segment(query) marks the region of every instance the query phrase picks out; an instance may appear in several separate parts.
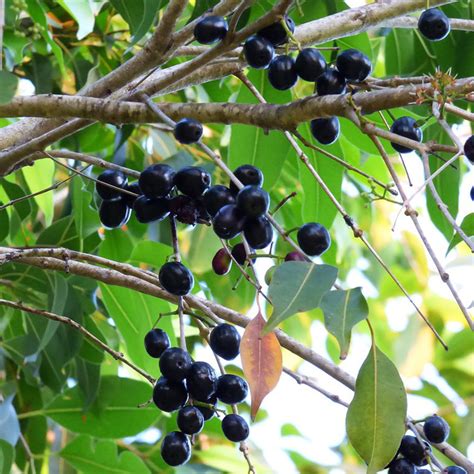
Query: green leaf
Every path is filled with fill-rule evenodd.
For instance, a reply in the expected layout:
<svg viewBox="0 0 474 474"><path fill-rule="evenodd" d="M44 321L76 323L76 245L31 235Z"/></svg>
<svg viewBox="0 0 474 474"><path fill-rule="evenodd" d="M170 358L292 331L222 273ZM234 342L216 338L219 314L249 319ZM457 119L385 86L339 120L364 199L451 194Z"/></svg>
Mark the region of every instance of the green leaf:
<svg viewBox="0 0 474 474"><path fill-rule="evenodd" d="M321 304L321 308L324 314L324 318L326 329L337 338L340 348L340 359L345 359L349 349L351 338L351 333L352 327L361 321L367 318L368 312L368 306L360 288L345 290L337 290L328 292L322 297Z"/></svg>
<svg viewBox="0 0 474 474"><path fill-rule="evenodd" d="M1 242L8 237L10 229L10 219L8 213L6 209L2 210L0 210L0 242ZM4 204L0 200L0 206Z"/></svg>
<svg viewBox="0 0 474 474"><path fill-rule="evenodd" d="M37 245L53 246L70 248L72 250L79 250L80 244L79 237L78 237L73 216L67 216L56 221L39 235L37 241Z"/></svg>
<svg viewBox="0 0 474 474"><path fill-rule="evenodd" d="M285 262L276 269L269 287L268 295L273 305L273 312L266 325L263 331L266 333L272 330L283 321L298 312L304 312L318 307L322 297L331 288L335 281L337 276L337 268L327 265L318 265L308 262Z"/></svg>
<svg viewBox="0 0 474 474"><path fill-rule="evenodd" d="M129 263L138 264L144 263L156 268L160 268L165 263L167 258L173 253L173 248L160 242L146 241L140 241L134 248Z"/></svg>
<svg viewBox="0 0 474 474"><path fill-rule="evenodd" d="M474 235L474 213L471 213L465 216L460 226L467 236L472 238ZM456 246L463 241L459 234L456 232L450 241L449 246L447 252L448 253Z"/></svg>
<svg viewBox="0 0 474 474"><path fill-rule="evenodd" d="M93 31L95 21L95 17L90 4L88 0L67 0L67 2L64 0L58 0L58 2L64 9L70 13L77 22L79 26L77 33L77 37L79 40L83 38Z"/></svg>
<svg viewBox="0 0 474 474"><path fill-rule="evenodd" d="M374 474L384 468L394 457L400 445L401 440L405 432L405 422L407 407L407 398L403 383L395 366L374 344L371 349L359 372L356 382L355 394L347 413L346 424L347 434L352 445L366 463L368 474Z"/></svg>
<svg viewBox="0 0 474 474"><path fill-rule="evenodd" d="M128 474L145 474L150 472L142 460L130 451L123 451L119 456L116 443L110 440L102 440L95 442L90 436L80 435L72 441L64 448L60 452L60 456L64 459L80 472L86 474L107 473Z"/></svg>
<svg viewBox="0 0 474 474"><path fill-rule="evenodd" d="M14 460L14 447L6 441L0 438L0 474L10 474L12 465Z"/></svg>
<svg viewBox="0 0 474 474"><path fill-rule="evenodd" d="M67 390L52 400L43 411L44 415L48 416L68 430L78 433L88 434L101 438L119 438L136 435L156 422L160 414L154 405L139 408L138 405L144 403L151 397L152 387L147 383L135 380L113 376L106 376L101 379L100 388L96 400L88 412L84 413L82 393L78 386Z"/></svg>
<svg viewBox="0 0 474 474"><path fill-rule="evenodd" d="M10 102L15 95L17 89L18 83L18 78L13 74L7 71L0 71L0 104L5 104Z"/></svg>
<svg viewBox="0 0 474 474"><path fill-rule="evenodd" d="M101 368L100 364L91 363L79 357L75 358L76 368L76 373L78 381L78 385L82 391L84 402L84 409L87 410L95 400L98 393L100 382L100 374Z"/></svg>
<svg viewBox="0 0 474 474"><path fill-rule="evenodd" d="M113 229L105 231L105 237L100 246L99 255L106 258L121 262L126 261L130 258L131 253L133 249L133 242L128 232L121 229Z"/></svg>
<svg viewBox="0 0 474 474"><path fill-rule="evenodd" d="M71 187L73 208L76 227L78 234L81 239L81 247L82 245L82 240L94 232L101 226L97 211L91 207L92 197L93 199L92 193L88 190L86 185L82 179L76 176L72 181Z"/></svg>

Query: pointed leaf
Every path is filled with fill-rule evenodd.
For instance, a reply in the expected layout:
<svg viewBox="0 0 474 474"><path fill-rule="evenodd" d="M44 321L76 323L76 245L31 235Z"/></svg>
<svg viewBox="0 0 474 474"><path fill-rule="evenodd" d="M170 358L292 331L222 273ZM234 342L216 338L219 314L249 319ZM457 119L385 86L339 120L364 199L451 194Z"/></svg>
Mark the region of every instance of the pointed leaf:
<svg viewBox="0 0 474 474"><path fill-rule="evenodd" d="M326 329L337 338L340 348L340 359L345 359L349 349L352 327L359 322L367 318L368 312L368 306L360 287L354 289L330 291L324 295L321 301L321 309L323 310Z"/></svg>
<svg viewBox="0 0 474 474"><path fill-rule="evenodd" d="M469 213L471 214L466 215L461 223L460 227L466 234L469 237L473 240L474 234L474 213ZM448 253L463 240L457 232L456 232L450 241L449 246L447 252Z"/></svg>
<svg viewBox="0 0 474 474"><path fill-rule="evenodd" d="M268 332L275 328L279 323L296 313L308 311L318 307L322 297L331 288L335 281L337 276L337 268L327 265L319 265L309 262L285 262L277 268L272 278L268 293L273 305L273 313L266 324L264 331Z"/></svg>
<svg viewBox="0 0 474 474"><path fill-rule="evenodd" d="M6 441L0 439L0 474L7 474L11 473L11 469L15 455L15 451L12 445Z"/></svg>
<svg viewBox="0 0 474 474"><path fill-rule="evenodd" d="M10 102L15 95L17 89L18 83L18 78L13 74L7 71L0 71L0 104L4 104Z"/></svg>
<svg viewBox="0 0 474 474"><path fill-rule="evenodd" d="M247 326L244 332L241 343L241 357L244 374L248 382L251 393L251 417L254 419L263 400L275 387L279 380L282 370L282 354L280 345L276 335L272 332L262 336L262 330L265 324L264 319L260 312L256 316Z"/></svg>
<svg viewBox="0 0 474 474"><path fill-rule="evenodd" d="M367 464L367 474L373 474L381 470L392 460L400 445L401 439L405 432L405 422L407 407L407 398L403 383L395 366L377 347L373 345L359 372L356 382L355 395L349 407L346 420L346 427L349 439L354 448Z"/></svg>

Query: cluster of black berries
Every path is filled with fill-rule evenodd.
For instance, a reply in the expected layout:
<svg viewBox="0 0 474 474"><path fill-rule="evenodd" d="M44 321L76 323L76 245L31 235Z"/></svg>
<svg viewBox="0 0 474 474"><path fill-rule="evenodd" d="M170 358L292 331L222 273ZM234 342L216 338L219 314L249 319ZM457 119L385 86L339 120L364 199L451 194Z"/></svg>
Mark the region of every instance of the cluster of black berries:
<svg viewBox="0 0 474 474"><path fill-rule="evenodd" d="M161 454L167 465L176 466L186 463L191 458L191 445L189 437L198 434L203 428L205 422L214 416L217 401L227 404L237 404L243 402L248 393L248 386L244 379L236 375L226 374L218 377L211 365L202 361L194 362L188 352L180 348L170 346L170 340L165 331L155 327L145 335L145 350L151 357L159 358L159 365L162 376L157 380L153 389L153 401L159 409L165 412L172 412L178 410L177 423L179 430L169 433L164 437L161 447ZM210 346L214 353L226 360L233 360L240 352L240 336L234 326L224 323L213 328L210 334ZM249 434L249 428L244 418L236 414L227 414L222 421L222 431L229 440L235 442L245 441Z"/></svg>
<svg viewBox="0 0 474 474"><path fill-rule="evenodd" d="M416 469L428 465L428 458L431 451L430 443L436 444L443 443L448 438L450 430L449 426L443 418L436 415L426 418L423 427L424 434L429 443L426 442L422 445L415 436L405 435L402 439L401 445L395 458L389 465L389 474L428 474L432 471L425 469ZM449 466L442 471L446 474L467 474L463 468L456 466Z"/></svg>

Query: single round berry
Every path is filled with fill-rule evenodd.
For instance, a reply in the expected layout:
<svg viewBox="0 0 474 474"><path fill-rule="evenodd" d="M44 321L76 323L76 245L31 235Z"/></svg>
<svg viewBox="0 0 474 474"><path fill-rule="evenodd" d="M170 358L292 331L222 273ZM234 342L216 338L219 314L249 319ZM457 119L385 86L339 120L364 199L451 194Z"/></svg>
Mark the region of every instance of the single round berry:
<svg viewBox="0 0 474 474"><path fill-rule="evenodd" d="M301 248L307 255L314 256L318 256L325 252L329 247L331 243L330 235L325 227L318 223L306 223L298 230L297 237L298 243Z"/></svg>
<svg viewBox="0 0 474 474"><path fill-rule="evenodd" d="M346 92L346 81L344 77L340 72L332 68L327 70L319 76L316 82L316 86L318 95L321 96L335 94L342 94Z"/></svg>
<svg viewBox="0 0 474 474"><path fill-rule="evenodd" d="M249 434L249 427L247 423L244 418L239 415L235 414L229 414L224 417L222 421L222 429L225 437L231 441L235 442L239 442L243 441L248 438Z"/></svg>
<svg viewBox="0 0 474 474"><path fill-rule="evenodd" d="M133 208L134 209L137 220L142 223L148 223L156 221L160 221L166 218L169 214L169 203L167 199L163 198L148 198L145 196L140 196L135 200Z"/></svg>
<svg viewBox="0 0 474 474"><path fill-rule="evenodd" d="M450 31L450 20L440 9L432 8L423 12L420 16L418 22L418 29L426 38L432 41L438 41L446 38Z"/></svg>
<svg viewBox="0 0 474 474"><path fill-rule="evenodd" d="M133 196L129 194L125 193L122 193L122 197L121 198L124 203L130 208L133 209L136 200L142 193L141 189L140 189L138 181L135 182L130 184L127 184L124 188L124 189L133 193L137 195L138 196Z"/></svg>
<svg viewBox="0 0 474 474"><path fill-rule="evenodd" d="M322 54L315 48L304 48L298 55L295 62L295 69L299 77L306 81L315 82L320 75L323 74L327 66L326 62Z"/></svg>
<svg viewBox="0 0 474 474"><path fill-rule="evenodd" d="M211 365L205 362L199 361L192 364L186 379L186 382L189 393L192 398L199 401L207 400L215 394L217 382L217 377L215 372Z"/></svg>
<svg viewBox="0 0 474 474"><path fill-rule="evenodd" d="M215 415L215 411L213 409L206 407L196 405L196 408L201 412L203 416L205 421L209 420L210 419ZM204 400L203 402L213 406L215 406L217 402L217 398L214 394L212 397L207 400Z"/></svg>
<svg viewBox="0 0 474 474"><path fill-rule="evenodd" d="M153 391L153 400L156 406L161 410L167 412L171 412L177 410L183 406L184 406L188 398L188 393L183 382L174 382L164 377L160 377L155 384Z"/></svg>
<svg viewBox="0 0 474 474"><path fill-rule="evenodd" d="M447 466L443 471L443 473L448 474L467 474L467 472L464 468L457 466Z"/></svg>
<svg viewBox="0 0 474 474"><path fill-rule="evenodd" d="M245 223L244 228L244 236L248 243L251 248L258 249L262 249L266 247L271 243L273 236L273 229L271 223L265 216L261 216L256 218L248 218Z"/></svg>
<svg viewBox="0 0 474 474"><path fill-rule="evenodd" d="M247 259L247 253L245 247L243 243L237 243L232 249L231 253L234 258L239 265L244 265Z"/></svg>
<svg viewBox="0 0 474 474"><path fill-rule="evenodd" d="M101 222L103 226L110 229L115 228L121 227L127 223L129 219L131 214L131 210L127 206L122 200L108 201L104 200L100 206L99 213L99 217Z"/></svg>
<svg viewBox="0 0 474 474"><path fill-rule="evenodd" d="M278 90L288 90L296 84L298 77L295 66L295 61L290 55L279 55L272 60L269 66L268 73L268 77L269 81L274 88Z"/></svg>
<svg viewBox="0 0 474 474"><path fill-rule="evenodd" d="M217 381L216 395L218 399L224 403L231 404L235 404L240 403L247 397L248 391L248 386L246 381L242 378L238 376L231 374L226 374L220 376Z"/></svg>
<svg viewBox="0 0 474 474"><path fill-rule="evenodd" d="M224 206L228 204L235 204L235 198L233 194L229 188L225 186L221 185L215 185L207 189L203 196L203 200L205 208L211 217L215 216L216 213Z"/></svg>
<svg viewBox="0 0 474 474"><path fill-rule="evenodd" d="M274 56L274 48L270 41L262 37L255 35L248 38L244 44L243 50L246 61L252 67L258 69L264 69L268 67Z"/></svg>
<svg viewBox="0 0 474 474"><path fill-rule="evenodd" d="M296 251L291 251L293 252L289 252L285 257L285 261L306 261L306 259L304 255L300 252Z"/></svg>
<svg viewBox="0 0 474 474"><path fill-rule="evenodd" d="M159 280L164 289L170 293L179 296L185 296L192 290L194 283L194 279L192 274L189 269L179 262L166 262L161 268L159 274Z"/></svg>
<svg viewBox="0 0 474 474"><path fill-rule="evenodd" d="M188 144L195 143L199 141L203 133L203 129L202 125L199 121L189 118L185 118L176 123L173 133L177 141L183 144Z"/></svg>
<svg viewBox="0 0 474 474"><path fill-rule="evenodd" d="M242 231L245 220L245 216L236 205L229 204L221 208L214 217L212 222L214 231L219 238L226 239L230 239L238 235Z"/></svg>
<svg viewBox="0 0 474 474"><path fill-rule="evenodd" d="M329 145L335 142L339 136L340 130L340 126L339 121L337 117L332 117L328 118L321 118L315 119L310 122L310 126L311 132L314 138L320 143L324 145Z"/></svg>
<svg viewBox="0 0 474 474"><path fill-rule="evenodd" d="M372 69L372 64L369 58L359 50L353 49L349 49L340 53L337 57L336 62L337 70L348 80L356 82L364 81L369 75Z"/></svg>
<svg viewBox="0 0 474 474"><path fill-rule="evenodd" d="M204 425L204 417L200 410L196 407L192 406L187 406L180 409L177 416L177 423L178 427L182 432L186 434L191 435L199 433L202 429Z"/></svg>
<svg viewBox="0 0 474 474"><path fill-rule="evenodd" d="M423 466L427 464L427 455L425 450L430 450L429 446L426 442L424 447L415 436L405 435L402 439L401 444L399 449L399 453L412 463L417 466Z"/></svg>
<svg viewBox="0 0 474 474"><path fill-rule="evenodd" d="M470 194L471 200L474 201L474 185L472 188L471 186Z"/></svg>
<svg viewBox="0 0 474 474"><path fill-rule="evenodd" d="M258 32L258 36L262 37L270 41L273 46L278 46L287 42L288 40L288 36L287 31L281 22L276 22L262 29ZM294 32L295 28L295 24L293 20L289 17L285 16L284 20L289 31Z"/></svg>
<svg viewBox="0 0 474 474"><path fill-rule="evenodd" d="M211 15L205 17L198 21L194 29L194 36L197 41L202 44L211 44L221 40L225 37L228 31L228 23L224 18L220 16Z"/></svg>
<svg viewBox="0 0 474 474"><path fill-rule="evenodd" d="M468 160L474 163L474 135L471 135L466 141L464 145L464 154Z"/></svg>
<svg viewBox="0 0 474 474"><path fill-rule="evenodd" d="M396 119L393 123L390 130L393 133L401 136L418 142L422 141L423 134L421 128L418 127L416 121L411 117L406 116ZM412 151L412 148L400 145L396 143L390 142L393 148L400 153L408 153Z"/></svg>
<svg viewBox="0 0 474 474"><path fill-rule="evenodd" d="M187 351L177 347L173 347L165 350L161 355L159 363L160 370L163 376L170 380L177 382L182 381L188 376L193 362L191 357Z"/></svg>
<svg viewBox="0 0 474 474"><path fill-rule="evenodd" d="M117 188L124 188L127 184L128 180L125 174L119 171L111 170L106 170L97 177L96 186L96 190L99 196L104 200L113 200L121 198L123 194L118 190L114 189L111 187L107 186L107 184L111 185Z"/></svg>
<svg viewBox="0 0 474 474"><path fill-rule="evenodd" d="M245 215L247 217L258 217L264 214L268 211L270 199L267 192L259 186L253 185L247 185L240 190L237 195L236 201L239 208Z"/></svg>
<svg viewBox="0 0 474 474"><path fill-rule="evenodd" d="M247 164L240 166L234 170L234 174L237 178L244 186L251 185L262 186L264 177L262 173L259 169L251 165ZM230 189L232 193L236 194L239 190L235 184L231 180L230 185Z"/></svg>
<svg viewBox="0 0 474 474"><path fill-rule="evenodd" d="M161 447L161 455L165 463L171 466L178 466L187 463L191 456L191 445L187 436L183 433L175 431L166 435L163 440Z"/></svg>
<svg viewBox="0 0 474 474"><path fill-rule="evenodd" d="M147 198L156 198L168 196L174 185L175 170L168 165L164 164L154 164L142 171L139 178L139 185L142 192Z"/></svg>
<svg viewBox="0 0 474 474"><path fill-rule="evenodd" d="M222 248L217 251L212 260L212 268L215 273L221 276L226 274L230 271L232 264L232 260L225 248Z"/></svg>
<svg viewBox="0 0 474 474"><path fill-rule="evenodd" d="M405 459L397 459L391 463L388 472L388 474L416 474L416 469L414 465L407 460Z"/></svg>
<svg viewBox="0 0 474 474"><path fill-rule="evenodd" d="M150 356L155 358L159 358L164 351L170 347L170 341L169 337L166 332L158 328L154 328L148 332L145 336L144 340L145 348L147 352Z"/></svg>
<svg viewBox="0 0 474 474"><path fill-rule="evenodd" d="M450 428L447 422L441 417L435 415L427 418L423 426L424 433L426 437L429 442L437 444L445 442L448 437L450 432Z"/></svg>
<svg viewBox="0 0 474 474"><path fill-rule="evenodd" d="M193 198L198 198L209 188L211 181L211 176L207 171L200 167L187 166L177 172L174 180L177 188L181 193Z"/></svg>
<svg viewBox="0 0 474 474"><path fill-rule="evenodd" d="M227 323L222 323L213 328L210 334L209 344L215 354L226 360L232 360L239 354L240 348L240 343L241 339L240 335L234 326Z"/></svg>
<svg viewBox="0 0 474 474"><path fill-rule="evenodd" d="M186 224L193 225L199 221L200 217L200 203L195 199L185 195L179 195L172 198L168 200L168 206L171 213L175 216L178 221Z"/></svg>

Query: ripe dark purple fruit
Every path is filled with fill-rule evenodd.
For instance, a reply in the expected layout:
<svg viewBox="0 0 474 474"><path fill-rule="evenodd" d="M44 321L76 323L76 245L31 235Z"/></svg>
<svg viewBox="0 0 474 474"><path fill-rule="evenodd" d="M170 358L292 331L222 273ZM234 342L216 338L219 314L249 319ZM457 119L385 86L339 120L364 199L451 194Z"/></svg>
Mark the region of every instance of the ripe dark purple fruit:
<svg viewBox="0 0 474 474"><path fill-rule="evenodd" d="M148 198L145 196L139 196L135 201L133 209L134 209L137 220L142 223L148 223L156 221L161 221L169 215L169 203L167 199L163 198Z"/></svg>
<svg viewBox="0 0 474 474"><path fill-rule="evenodd" d="M197 407L191 406L187 406L180 409L177 416L177 424L179 428L182 432L186 434L191 435L199 433L202 429L204 425L204 418L201 412Z"/></svg>
<svg viewBox="0 0 474 474"><path fill-rule="evenodd" d="M215 411L213 409L196 405L196 406L202 414L204 418L205 422L206 421L210 419L215 415ZM203 400L203 402L213 406L215 406L217 402L217 398L214 394L210 399L206 400Z"/></svg>
<svg viewBox="0 0 474 474"><path fill-rule="evenodd" d="M317 79L326 69L327 64L322 54L315 48L304 48L298 55L295 62L295 69L299 77L306 81L315 82Z"/></svg>
<svg viewBox="0 0 474 474"><path fill-rule="evenodd" d="M301 248L307 255L314 256L318 256L325 252L329 247L331 243L330 235L325 227L318 223L306 223L298 230L297 237L298 243Z"/></svg>
<svg viewBox="0 0 474 474"><path fill-rule="evenodd" d="M203 196L204 205L208 213L212 217L224 206L228 204L235 204L235 198L233 194L229 188L225 186L221 185L215 185L207 189Z"/></svg>
<svg viewBox="0 0 474 474"><path fill-rule="evenodd" d="M200 219L200 203L196 200L188 196L184 195L178 195L168 200L168 206L171 213L175 216L178 221L186 224L193 225L197 223Z"/></svg>
<svg viewBox="0 0 474 474"><path fill-rule="evenodd" d="M405 435L402 439L401 444L399 449L399 453L416 466L423 466L427 464L427 455L424 450L430 450L429 446L426 442L424 447L415 436Z"/></svg>
<svg viewBox="0 0 474 474"><path fill-rule="evenodd" d="M468 160L474 163L474 135L471 135L466 141L464 145L464 154Z"/></svg>
<svg viewBox="0 0 474 474"><path fill-rule="evenodd" d="M255 35L248 38L244 44L243 50L247 63L252 67L258 69L264 69L268 67L274 56L274 48L270 41L260 36Z"/></svg>
<svg viewBox="0 0 474 474"><path fill-rule="evenodd" d="M199 361L192 364L186 379L186 382L189 393L192 398L199 401L207 400L215 394L217 382L217 377L215 372L211 365L205 362Z"/></svg>
<svg viewBox="0 0 474 474"><path fill-rule="evenodd" d="M273 46L278 46L287 42L288 38L287 32L285 28L281 22L276 22L262 29L258 32L258 36L262 37L270 41ZM294 32L295 28L295 24L293 20L289 17L285 16L284 20L289 31Z"/></svg>
<svg viewBox="0 0 474 474"><path fill-rule="evenodd" d="M424 433L426 437L429 442L438 444L445 442L448 437L450 432L450 428L447 422L443 418L436 415L434 415L427 418L423 426Z"/></svg>
<svg viewBox="0 0 474 474"><path fill-rule="evenodd" d="M447 466L443 471L443 473L448 474L467 474L467 472L464 468L457 466Z"/></svg>
<svg viewBox="0 0 474 474"><path fill-rule="evenodd" d="M248 395L248 386L246 381L241 377L231 374L220 375L217 381L216 395L218 399L224 403L233 404L241 403Z"/></svg>
<svg viewBox="0 0 474 474"><path fill-rule="evenodd" d="M393 133L401 136L418 142L422 142L423 134L421 128L418 127L416 121L410 117L407 116L396 119L393 123L390 130ZM408 153L412 151L412 148L400 145L396 143L390 142L393 148L400 153Z"/></svg>
<svg viewBox="0 0 474 474"><path fill-rule="evenodd" d="M258 217L264 214L268 211L270 199L267 192L259 186L253 185L244 186L238 193L236 200L238 208L244 213L246 217Z"/></svg>
<svg viewBox="0 0 474 474"><path fill-rule="evenodd" d="M472 188L471 186L470 194L471 200L474 201L474 185Z"/></svg>
<svg viewBox="0 0 474 474"><path fill-rule="evenodd" d="M186 387L183 382L174 382L164 377L160 377L155 384L153 391L153 400L156 406L161 410L167 412L172 412L184 406L188 398Z"/></svg>
<svg viewBox="0 0 474 474"><path fill-rule="evenodd" d="M174 181L177 188L181 193L193 198L198 198L209 188L211 181L211 177L209 173L201 167L188 166L181 169L176 173Z"/></svg>
<svg viewBox="0 0 474 474"><path fill-rule="evenodd" d="M316 86L318 95L321 96L335 94L342 94L346 92L346 81L344 77L340 72L333 68L329 68L324 73L319 76L316 82Z"/></svg>
<svg viewBox="0 0 474 474"><path fill-rule="evenodd" d="M129 194L125 193L122 193L122 197L121 198L124 203L130 208L133 209L134 204L137 198L142 194L138 181L135 182L130 184L128 184L123 188L126 190L134 193L138 195L139 196L133 196Z"/></svg>
<svg viewBox="0 0 474 474"><path fill-rule="evenodd" d="M177 141L183 144L190 144L195 143L199 141L203 133L203 129L202 124L198 121L194 119L189 118L185 118L176 123L173 133Z"/></svg>
<svg viewBox="0 0 474 474"><path fill-rule="evenodd" d="M222 248L217 251L212 260L212 266L213 270L216 274L221 276L226 274L231 270L232 260L225 248Z"/></svg>
<svg viewBox="0 0 474 474"><path fill-rule="evenodd" d="M348 80L356 82L364 81L369 75L372 69L372 64L369 58L359 50L353 49L349 49L342 52L337 56L336 65L339 72Z"/></svg>
<svg viewBox="0 0 474 474"><path fill-rule="evenodd" d="M169 337L166 332L158 328L154 328L145 335L144 342L147 353L154 358L159 358L164 351L170 347L170 341Z"/></svg>
<svg viewBox="0 0 474 474"><path fill-rule="evenodd" d="M100 206L99 213L100 220L103 226L110 229L115 228L121 227L127 223L131 215L131 211L123 201L119 199L120 200L108 201L103 201Z"/></svg>
<svg viewBox="0 0 474 474"><path fill-rule="evenodd" d="M251 185L262 186L264 177L262 173L259 169L251 165L248 164L240 166L234 170L234 174L244 186ZM230 185L230 189L232 193L236 194L239 190L235 184L231 180Z"/></svg>
<svg viewBox="0 0 474 474"><path fill-rule="evenodd" d="M306 259L304 255L297 251L291 251L293 252L289 252L285 257L285 261L306 261Z"/></svg>
<svg viewBox="0 0 474 474"><path fill-rule="evenodd" d="M248 438L249 434L249 428L247 422L239 415L234 414L226 415L222 421L222 428L223 432L227 439L234 442L239 442L243 441Z"/></svg>
<svg viewBox="0 0 474 474"><path fill-rule="evenodd" d="M177 382L183 381L189 374L193 362L191 357L187 351L177 347L173 347L165 350L161 355L159 363L160 370L163 376L172 381Z"/></svg>
<svg viewBox="0 0 474 474"><path fill-rule="evenodd" d="M122 172L113 170L106 170L98 176L96 184L96 190L99 196L104 200L111 200L118 199L122 197L123 193L106 185L107 184L114 186L118 188L124 188L128 181L127 177Z"/></svg>
<svg viewBox="0 0 474 474"><path fill-rule="evenodd" d="M163 440L161 447L161 455L165 463L171 466L178 466L187 463L191 456L191 445L187 436L181 432L175 431L166 435Z"/></svg>
<svg viewBox="0 0 474 474"><path fill-rule="evenodd" d="M245 216L236 205L230 204L222 207L214 217L212 222L214 231L219 238L226 239L230 239L238 235L242 231L245 220Z"/></svg>
<svg viewBox="0 0 474 474"><path fill-rule="evenodd" d="M296 84L298 77L295 66L295 61L290 55L279 55L272 60L268 69L268 77L269 81L274 88L278 90L288 90Z"/></svg>
<svg viewBox="0 0 474 474"><path fill-rule="evenodd" d="M432 41L438 41L446 38L450 31L451 27L449 18L439 9L435 8L431 8L423 12L420 16L418 22L418 29L426 38Z"/></svg>
<svg viewBox="0 0 474 474"><path fill-rule="evenodd" d="M166 262L161 268L159 274L159 279L161 284L164 288L168 292L178 296L184 296L192 290L194 283L194 279L192 274L189 269L179 262Z"/></svg>
<svg viewBox="0 0 474 474"><path fill-rule="evenodd" d="M256 218L248 218L245 223L244 228L244 236L248 243L251 248L258 249L262 249L266 247L271 243L273 236L273 231L272 226L269 220L265 216L261 216Z"/></svg>
<svg viewBox="0 0 474 474"><path fill-rule="evenodd" d="M222 323L212 329L209 340L210 346L214 353L226 360L232 360L239 354L241 337L235 327L226 323Z"/></svg>
<svg viewBox="0 0 474 474"><path fill-rule="evenodd" d="M405 459L397 459L391 463L388 472L388 474L416 474L416 469L414 465L407 460Z"/></svg>
<svg viewBox="0 0 474 474"><path fill-rule="evenodd" d="M151 198L166 197L170 192L174 185L175 170L168 165L164 164L155 164L148 167L140 174L139 181L139 185L142 192L146 197Z"/></svg>
<svg viewBox="0 0 474 474"><path fill-rule="evenodd" d="M311 132L314 138L320 143L324 145L329 145L335 142L339 136L340 130L340 126L339 121L337 117L332 117L328 118L321 118L315 119L310 122L310 126Z"/></svg>
<svg viewBox="0 0 474 474"><path fill-rule="evenodd" d="M197 23L194 29L194 36L197 41L202 44L211 44L223 39L226 35L228 30L228 23L224 18L220 16L211 15L203 18Z"/></svg>

